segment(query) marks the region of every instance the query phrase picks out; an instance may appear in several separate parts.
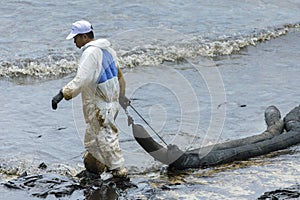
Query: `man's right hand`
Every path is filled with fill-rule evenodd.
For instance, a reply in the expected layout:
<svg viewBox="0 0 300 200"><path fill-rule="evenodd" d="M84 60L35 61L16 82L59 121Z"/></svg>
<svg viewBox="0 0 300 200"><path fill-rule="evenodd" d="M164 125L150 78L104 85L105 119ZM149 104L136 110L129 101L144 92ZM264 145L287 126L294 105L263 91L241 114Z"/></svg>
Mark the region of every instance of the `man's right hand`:
<svg viewBox="0 0 300 200"><path fill-rule="evenodd" d="M122 107L125 111L130 104L132 102L125 96L120 96L119 99L119 103Z"/></svg>
<svg viewBox="0 0 300 200"><path fill-rule="evenodd" d="M56 110L57 108L58 103L59 103L64 97L61 89L58 94L52 98L52 109Z"/></svg>

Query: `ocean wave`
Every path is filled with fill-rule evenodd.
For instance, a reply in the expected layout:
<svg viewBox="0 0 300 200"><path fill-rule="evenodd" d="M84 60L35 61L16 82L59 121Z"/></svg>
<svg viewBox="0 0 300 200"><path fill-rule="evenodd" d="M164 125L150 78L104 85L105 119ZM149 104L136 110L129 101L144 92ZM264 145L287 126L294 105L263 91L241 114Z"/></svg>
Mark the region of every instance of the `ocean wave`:
<svg viewBox="0 0 300 200"><path fill-rule="evenodd" d="M117 49L120 65L129 68L140 66L154 66L159 65L165 62L171 62L175 63L182 62L190 58L194 58L198 56L209 57L214 57L234 54L249 46L254 46L260 43L280 37L287 34L292 29L299 28L299 24L287 24L279 27L275 27L253 32L247 36L238 35L228 36L220 36L214 40L204 39L201 37L187 37L183 40L177 43L167 44L145 44L134 47L128 50ZM0 77L15 79L19 78L24 79L28 78L31 79L48 78L61 77L67 75L76 71L77 67L77 60L72 55L71 58L56 57L55 59L47 54L47 58L41 59L27 59L12 61L4 61L0 62Z"/></svg>
<svg viewBox="0 0 300 200"><path fill-rule="evenodd" d="M178 45L146 45L142 47L136 47L131 50L127 51L121 51L120 61L121 65L129 67L143 66L152 65L157 65L161 64L165 62L180 62L186 59L190 58L194 58L198 56L209 57L214 57L234 54L239 52L243 49L249 46L254 46L260 43L274 39L287 34L290 30L290 29L299 27L299 24L291 25L293 24L287 24L280 27L253 32L250 36L222 36L213 41L205 40L201 38L188 39L183 45L181 41Z"/></svg>
<svg viewBox="0 0 300 200"><path fill-rule="evenodd" d="M32 60L28 59L24 59L24 60L9 62L6 61L1 63L0 70L0 77L4 77L8 78L19 79L17 78L24 79L28 78L31 79L48 78L59 77L72 73L76 71L77 62L76 61L72 61L65 59L61 59L57 61L44 61L42 62L36 59Z"/></svg>

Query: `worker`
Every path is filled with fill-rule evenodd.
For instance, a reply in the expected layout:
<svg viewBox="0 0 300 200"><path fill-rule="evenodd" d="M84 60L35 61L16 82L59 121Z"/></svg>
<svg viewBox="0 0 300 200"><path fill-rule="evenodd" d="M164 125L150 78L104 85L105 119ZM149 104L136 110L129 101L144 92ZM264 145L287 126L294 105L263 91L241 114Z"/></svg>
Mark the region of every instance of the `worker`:
<svg viewBox="0 0 300 200"><path fill-rule="evenodd" d="M68 84L64 86L52 100L52 108L57 110L57 105L62 99L69 100L81 93L83 108L83 112L86 124L86 130L84 140L86 152L84 156L84 164L87 170L94 173L101 174L106 170L112 173L113 177L127 177L127 170L124 165L124 158L119 144L118 131L115 122L119 109L119 103L125 110L130 103L129 99L125 95L125 81L117 59L116 53L112 48L110 42L106 39L101 39L95 40L94 37L93 27L89 21L81 20L72 24L72 29L66 40L73 39L76 46L84 51L83 52L78 64L77 74Z"/></svg>

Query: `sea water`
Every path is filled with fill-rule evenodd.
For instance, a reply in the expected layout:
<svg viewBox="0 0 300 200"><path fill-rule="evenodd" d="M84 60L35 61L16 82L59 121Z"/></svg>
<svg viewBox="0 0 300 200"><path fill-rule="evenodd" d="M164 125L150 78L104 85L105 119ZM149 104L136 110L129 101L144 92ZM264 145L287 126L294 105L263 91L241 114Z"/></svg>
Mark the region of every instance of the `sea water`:
<svg viewBox="0 0 300 200"><path fill-rule="evenodd" d="M74 77L81 51L76 48L72 40L65 40L74 21L83 19L88 20L93 24L96 38L106 38L111 42L117 53L127 82L127 96L132 99L132 104L161 136L169 144L175 144L184 150L196 148L215 143L259 134L266 129L263 112L270 105L275 105L281 110L283 118L293 107L299 105L299 52L300 32L299 28L300 6L299 1L179 1L116 1L112 2L92 1L57 1L45 2L34 0L26 1L6 1L0 5L1 10L0 43L0 87L1 91L0 104L0 117L1 181L3 182L22 172L40 173L39 164L45 162L50 172L75 174L83 169L82 156L84 149L83 141L85 125L82 117L80 96L69 102L63 100L56 111L51 110L51 99L59 90ZM176 178L182 182L170 190L161 190L159 185L153 197L175 199L255 199L267 191L289 186L299 183L299 146L293 146L288 152L278 156L257 158L239 167L230 166L203 170L196 170ZM165 166L151 158L135 141L123 110L116 121L120 132L120 142L132 180L141 185L145 182L159 182L170 183L172 178L158 172ZM136 122L142 124L157 141L162 143L159 139L130 107L129 114L133 116ZM1 191L6 199L19 199L18 194L1 186ZM142 198L143 189L129 192L128 198ZM25 193L27 200L32 197Z"/></svg>

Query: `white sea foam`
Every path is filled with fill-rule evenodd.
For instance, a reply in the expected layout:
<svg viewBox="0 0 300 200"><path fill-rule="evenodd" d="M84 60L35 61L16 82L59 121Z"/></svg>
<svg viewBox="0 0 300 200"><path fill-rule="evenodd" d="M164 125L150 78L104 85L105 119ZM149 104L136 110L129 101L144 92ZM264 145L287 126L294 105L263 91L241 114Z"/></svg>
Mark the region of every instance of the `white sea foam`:
<svg viewBox="0 0 300 200"><path fill-rule="evenodd" d="M181 62L189 58L194 58L198 56L213 57L233 54L238 53L243 49L249 46L254 46L259 43L274 39L288 33L292 29L299 27L299 23L294 25L284 25L280 27L271 28L257 32L254 32L247 36L221 36L213 41L212 40L204 39L201 36L197 37L187 37L177 43L168 44L168 41L162 44L160 43L142 44L127 50L121 49L117 49L120 63L122 67L126 67L130 68L140 66L155 66L167 62ZM17 78L25 78L34 79L60 77L75 72L77 68L77 61L73 58L62 58L50 59L48 54L46 59L27 59L7 62L7 61L1 63L0 68L0 77Z"/></svg>
<svg viewBox="0 0 300 200"><path fill-rule="evenodd" d="M57 61L51 62L40 62L35 60L29 61L22 61L21 65L20 66L20 62L16 63L12 62L13 63L2 63L2 65L0 69L0 77L21 78L27 78L25 77L33 78L41 78L54 77L58 77L69 74L76 71L77 62L75 61L67 61L66 59L62 59Z"/></svg>
<svg viewBox="0 0 300 200"><path fill-rule="evenodd" d="M212 57L227 55L237 53L244 48L250 46L254 46L259 43L267 41L279 37L288 33L291 28L296 26L292 25L288 26L286 24L285 26L271 30L262 31L258 33L253 33L252 35L238 38L229 36L225 36L221 37L214 41L210 41L204 40L200 38L186 39L185 43L180 42L180 44L176 45L167 45L163 46L159 45L146 45L142 47L138 46L128 51L121 51L120 62L122 66L130 67L156 65L162 64L164 62L179 62L184 60L188 58L193 58L197 56Z"/></svg>

